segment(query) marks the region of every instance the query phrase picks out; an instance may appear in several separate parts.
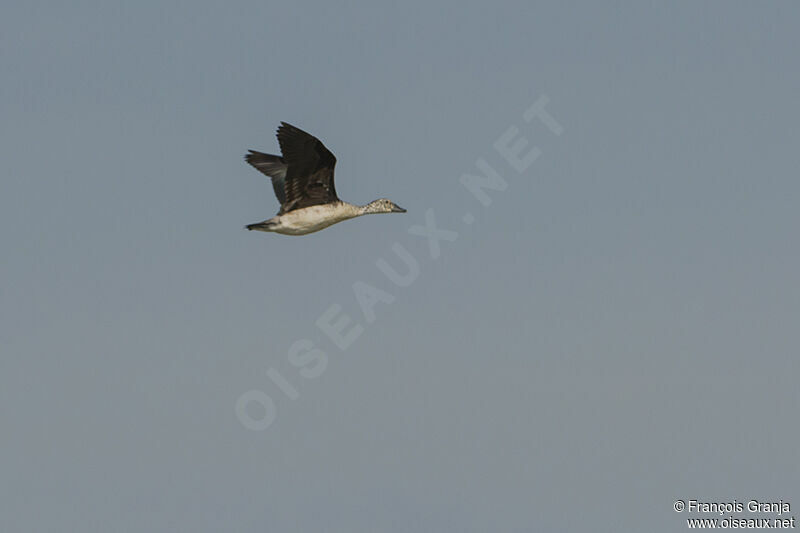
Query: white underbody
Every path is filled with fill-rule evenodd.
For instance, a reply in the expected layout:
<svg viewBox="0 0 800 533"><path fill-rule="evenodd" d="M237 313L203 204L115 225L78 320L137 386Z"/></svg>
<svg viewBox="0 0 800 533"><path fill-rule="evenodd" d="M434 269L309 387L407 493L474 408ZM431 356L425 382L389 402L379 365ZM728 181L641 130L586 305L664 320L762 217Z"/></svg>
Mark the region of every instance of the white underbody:
<svg viewBox="0 0 800 533"><path fill-rule="evenodd" d="M287 235L303 235L315 232L347 219L353 218L359 215L357 206L341 202L342 203L317 205L291 211L282 215L278 215L267 221L270 223L268 228L253 228L261 231L274 232Z"/></svg>

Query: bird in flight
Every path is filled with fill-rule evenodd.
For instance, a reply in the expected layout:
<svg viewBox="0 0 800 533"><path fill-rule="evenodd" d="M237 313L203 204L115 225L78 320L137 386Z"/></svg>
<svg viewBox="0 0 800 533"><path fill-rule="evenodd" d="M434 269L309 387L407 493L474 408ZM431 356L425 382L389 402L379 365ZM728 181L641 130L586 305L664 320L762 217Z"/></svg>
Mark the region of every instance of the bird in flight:
<svg viewBox="0 0 800 533"><path fill-rule="evenodd" d="M337 196L334 184L334 169L337 159L317 138L285 122L281 122L276 134L283 156L269 155L251 149L244 159L255 168L271 178L274 192L281 205L277 215L265 221L247 225L246 229L290 235L304 235L318 231L341 221L368 214L385 213L403 213L407 211L387 199L378 199L362 207L342 201Z"/></svg>

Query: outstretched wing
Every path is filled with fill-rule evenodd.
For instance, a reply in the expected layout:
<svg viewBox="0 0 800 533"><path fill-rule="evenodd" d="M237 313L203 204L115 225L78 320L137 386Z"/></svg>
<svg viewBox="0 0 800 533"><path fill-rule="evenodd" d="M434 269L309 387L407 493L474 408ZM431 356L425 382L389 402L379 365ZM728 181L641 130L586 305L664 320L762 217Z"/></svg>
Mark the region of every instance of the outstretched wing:
<svg viewBox="0 0 800 533"><path fill-rule="evenodd" d="M277 136L287 168L284 181L285 201L282 201L281 213L315 205L330 203L338 200L334 184L334 169L336 160L332 153L315 137L283 121L277 132Z"/></svg>
<svg viewBox="0 0 800 533"><path fill-rule="evenodd" d="M285 180L287 172L287 164L281 157L274 155L267 154L252 150L249 150L249 154L245 155L245 160L255 168L271 178L274 192L282 206L286 200L285 189Z"/></svg>

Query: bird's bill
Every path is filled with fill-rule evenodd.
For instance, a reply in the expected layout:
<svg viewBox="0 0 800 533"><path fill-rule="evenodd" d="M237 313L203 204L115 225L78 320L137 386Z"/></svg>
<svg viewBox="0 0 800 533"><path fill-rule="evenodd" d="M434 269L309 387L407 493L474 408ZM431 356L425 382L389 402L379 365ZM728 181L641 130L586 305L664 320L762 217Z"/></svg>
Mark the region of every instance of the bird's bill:
<svg viewBox="0 0 800 533"><path fill-rule="evenodd" d="M400 213L404 213L408 211L407 210L395 204L392 204L392 212Z"/></svg>

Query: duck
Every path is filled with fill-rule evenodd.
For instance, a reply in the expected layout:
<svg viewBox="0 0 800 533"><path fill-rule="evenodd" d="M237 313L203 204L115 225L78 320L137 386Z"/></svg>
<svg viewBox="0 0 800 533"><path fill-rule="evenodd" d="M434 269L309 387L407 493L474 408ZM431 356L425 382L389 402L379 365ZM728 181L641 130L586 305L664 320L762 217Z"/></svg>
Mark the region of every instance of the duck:
<svg viewBox="0 0 800 533"><path fill-rule="evenodd" d="M286 122L281 122L276 134L281 152L280 156L249 150L245 157L246 162L270 178L274 193L280 203L280 211L272 218L245 226L247 230L270 232L286 235L305 235L319 231L339 222L369 214L390 213L404 213L407 211L385 197L363 205L356 205L340 200L337 195L334 183L334 169L337 159L316 137Z"/></svg>

